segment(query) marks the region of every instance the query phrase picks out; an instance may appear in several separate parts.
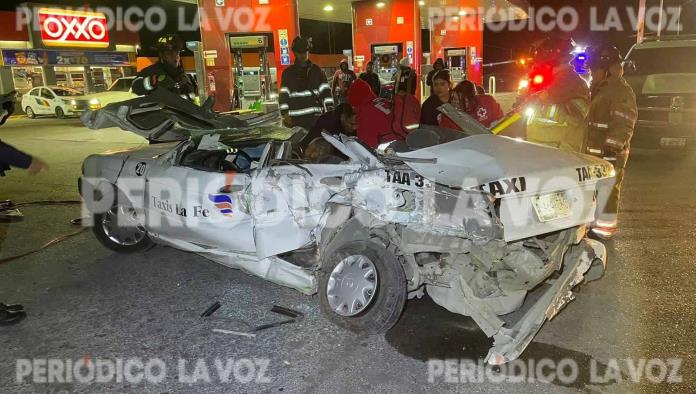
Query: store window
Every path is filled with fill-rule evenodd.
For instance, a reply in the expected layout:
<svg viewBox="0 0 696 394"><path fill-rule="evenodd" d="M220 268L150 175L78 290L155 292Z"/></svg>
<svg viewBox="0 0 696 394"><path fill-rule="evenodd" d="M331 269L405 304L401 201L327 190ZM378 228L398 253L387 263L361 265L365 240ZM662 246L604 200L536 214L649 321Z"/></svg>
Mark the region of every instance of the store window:
<svg viewBox="0 0 696 394"><path fill-rule="evenodd" d="M43 86L43 73L41 67L12 67L14 85L16 90L20 95L26 93L33 88L39 86Z"/></svg>

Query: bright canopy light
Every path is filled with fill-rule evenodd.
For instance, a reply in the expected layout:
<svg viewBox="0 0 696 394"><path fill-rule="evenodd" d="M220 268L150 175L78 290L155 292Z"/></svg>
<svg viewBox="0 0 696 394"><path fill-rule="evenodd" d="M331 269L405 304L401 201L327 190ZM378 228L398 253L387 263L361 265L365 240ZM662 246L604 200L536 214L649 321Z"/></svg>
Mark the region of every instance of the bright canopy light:
<svg viewBox="0 0 696 394"><path fill-rule="evenodd" d="M466 16L467 14L468 13L464 10L460 10L458 13L459 16Z"/></svg>
<svg viewBox="0 0 696 394"><path fill-rule="evenodd" d="M385 5L385 3L383 2L380 2L376 3L376 6L379 8L383 8Z"/></svg>
<svg viewBox="0 0 696 394"><path fill-rule="evenodd" d="M421 0L418 2L419 6L424 6L426 4L424 0Z"/></svg>
<svg viewBox="0 0 696 394"><path fill-rule="evenodd" d="M330 12L334 10L334 7L332 5L328 4L324 6L323 9L326 12Z"/></svg>

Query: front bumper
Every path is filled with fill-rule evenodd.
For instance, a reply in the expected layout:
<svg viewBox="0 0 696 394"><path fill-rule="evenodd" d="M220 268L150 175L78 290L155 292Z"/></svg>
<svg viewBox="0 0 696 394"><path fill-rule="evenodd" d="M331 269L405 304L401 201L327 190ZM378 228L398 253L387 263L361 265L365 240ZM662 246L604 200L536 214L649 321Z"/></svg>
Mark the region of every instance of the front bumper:
<svg viewBox="0 0 696 394"><path fill-rule="evenodd" d="M449 288L439 287L428 287L428 293L435 302L453 312L470 315L486 335L494 338L494 343L485 360L488 364L499 365L517 359L526 348L547 320L551 320L568 302L574 299L572 288L584 281L593 281L602 277L606 267L606 247L598 241L584 238L580 243L571 247L565 254L561 274L545 282L548 287L532 305L523 305L522 308L529 308L514 324L511 328L506 327L506 323L498 317L487 304L479 302L470 302L474 299L472 290L463 279L452 281Z"/></svg>

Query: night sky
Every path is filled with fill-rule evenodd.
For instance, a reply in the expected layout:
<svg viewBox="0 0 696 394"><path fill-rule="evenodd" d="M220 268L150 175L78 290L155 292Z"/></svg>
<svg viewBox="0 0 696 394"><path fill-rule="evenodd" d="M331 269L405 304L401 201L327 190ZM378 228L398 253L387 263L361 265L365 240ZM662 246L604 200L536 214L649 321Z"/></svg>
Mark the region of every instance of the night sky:
<svg viewBox="0 0 696 394"><path fill-rule="evenodd" d="M618 32L614 31L604 32L590 31L589 12L591 6L599 7L599 19L603 20L609 6L619 7L623 16L622 22L626 26L631 26L624 10L628 5L637 8L638 0L615 0L611 1L595 0L529 0L531 7L551 6L556 9L572 4L580 13L580 26L572 35L577 42L587 45L600 41L614 44L625 52L636 41L633 31ZM525 54L532 42L549 35L538 31L504 32L494 32L487 30L485 34L485 62L493 62L507 60L512 56L516 58ZM314 37L316 53L340 53L351 46L351 25L301 20L301 32ZM89 5L96 6L125 6L142 5L143 1L129 0L67 0L61 1L55 0L48 3L77 6ZM681 17L686 33L696 33L696 0L665 0L665 5L689 3ZM168 23L165 29L168 34L177 30L177 10L172 7L172 1L149 0L147 5L160 5L168 8ZM148 50L154 43L160 34L144 30L140 32L144 54L152 54ZM25 1L1 0L0 5L1 10L12 10ZM185 7L187 20L192 20L196 11L196 6L181 4L176 4ZM183 40L200 40L199 34L195 32L181 33ZM648 0L648 5L659 5L659 0Z"/></svg>

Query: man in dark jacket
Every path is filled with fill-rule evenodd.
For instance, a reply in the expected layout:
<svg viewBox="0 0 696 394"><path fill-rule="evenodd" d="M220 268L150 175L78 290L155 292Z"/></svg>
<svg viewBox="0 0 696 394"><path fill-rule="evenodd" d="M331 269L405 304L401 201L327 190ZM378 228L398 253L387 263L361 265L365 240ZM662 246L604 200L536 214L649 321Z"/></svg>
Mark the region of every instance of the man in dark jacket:
<svg viewBox="0 0 696 394"><path fill-rule="evenodd" d="M20 151L0 141L0 176L4 176L6 171L13 167L28 169L30 174L35 174L47 167L44 162ZM20 305L7 305L0 302L0 326L15 324L27 317L24 308ZM6 95L0 96L0 125L3 125L12 114L15 108L14 101L16 94L14 91ZM4 240L6 228L0 220L0 246Z"/></svg>
<svg viewBox="0 0 696 394"><path fill-rule="evenodd" d="M197 92L197 87L194 81L185 72L181 63L180 53L183 49L183 42L177 35L169 35L161 37L158 41L157 48L159 56L158 62L140 71L133 83L132 89L135 94L141 95L147 95L158 88L166 89L189 100L193 101Z"/></svg>
<svg viewBox="0 0 696 394"><path fill-rule="evenodd" d="M320 115L333 107L333 100L330 87L325 74L319 67L311 62L308 57L312 44L305 38L298 36L292 41L292 50L295 56L295 63L282 72L282 79L279 97L279 105L283 120L283 124L287 127L300 126L310 131Z"/></svg>
<svg viewBox="0 0 696 394"><path fill-rule="evenodd" d="M442 58L438 58L433 65L433 69L427 74L426 79L426 84L431 90L431 95L432 93L432 86L433 76L439 71L444 69L445 68L445 64Z"/></svg>
<svg viewBox="0 0 696 394"><path fill-rule="evenodd" d="M366 71L360 74L359 78L363 80L369 84L374 94L378 97L380 96L381 86L379 75L374 72L374 61L369 61L366 66Z"/></svg>

